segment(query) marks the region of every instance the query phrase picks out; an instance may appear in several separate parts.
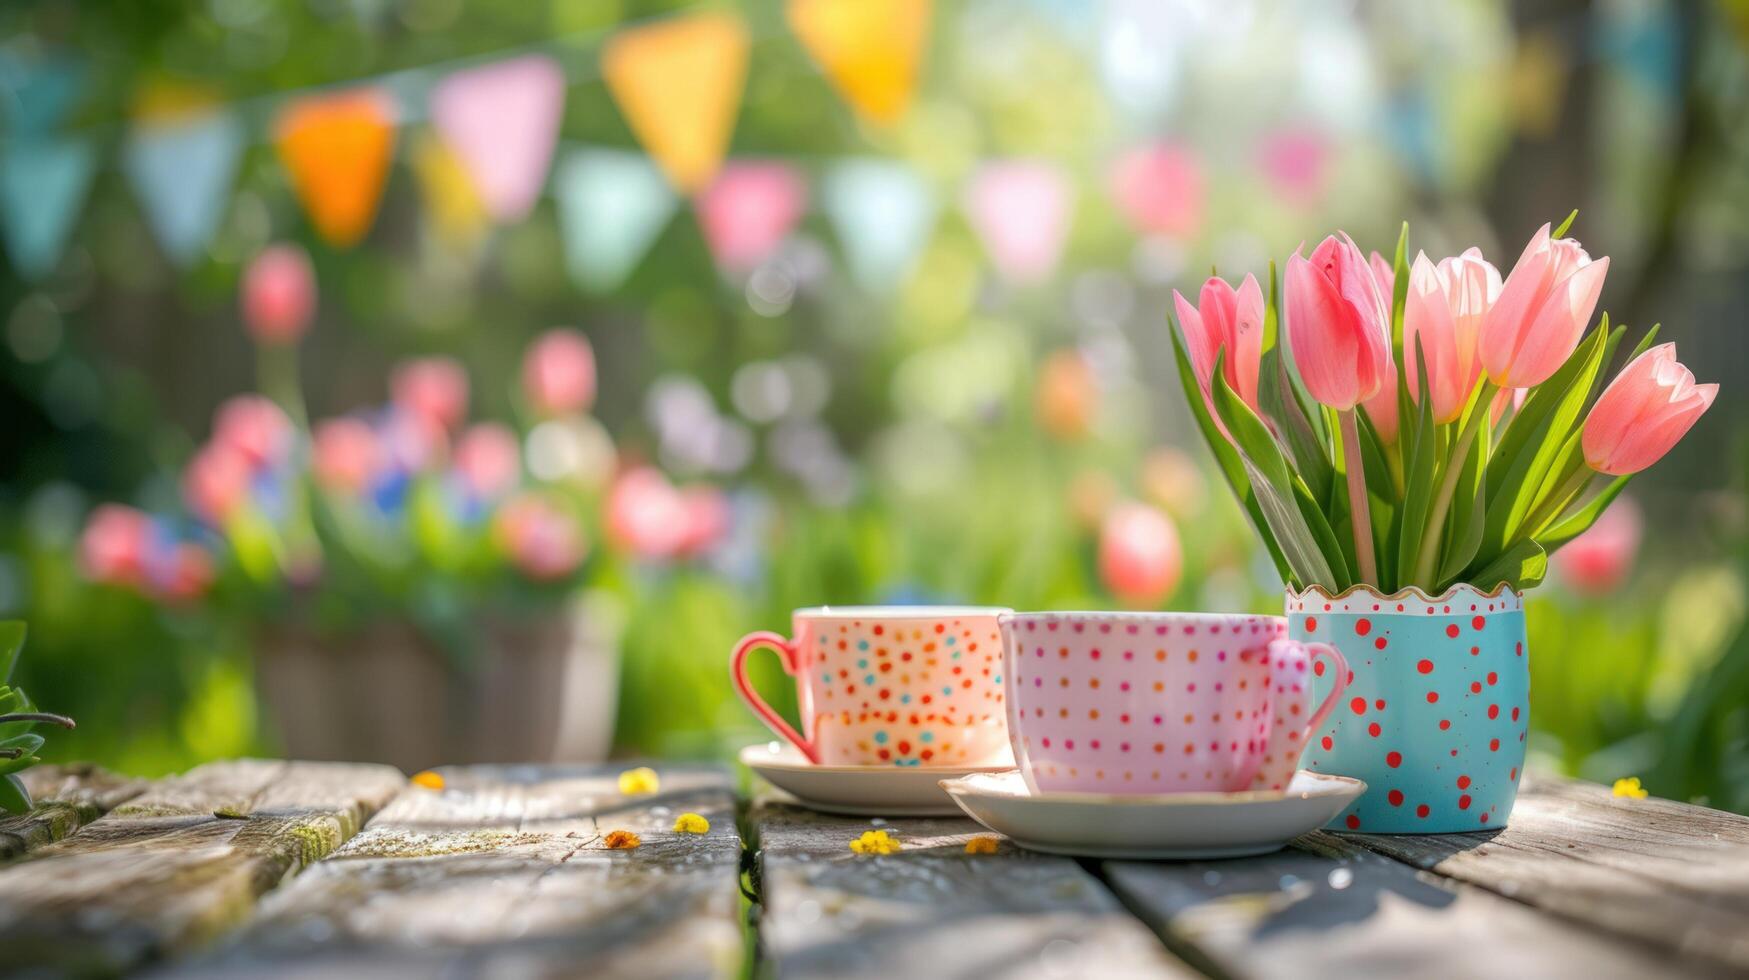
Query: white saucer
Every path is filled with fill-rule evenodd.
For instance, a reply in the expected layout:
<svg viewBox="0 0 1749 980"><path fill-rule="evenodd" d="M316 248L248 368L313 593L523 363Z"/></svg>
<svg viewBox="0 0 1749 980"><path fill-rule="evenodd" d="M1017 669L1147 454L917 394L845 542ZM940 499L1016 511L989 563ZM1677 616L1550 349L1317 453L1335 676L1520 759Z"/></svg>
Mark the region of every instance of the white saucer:
<svg viewBox="0 0 1749 980"><path fill-rule="evenodd" d="M793 746L775 741L746 746L738 755L742 763L810 809L842 815L895 817L960 815L960 810L943 789L940 781L951 777L1001 773L1011 768L1011 764L983 767L824 766L813 764Z"/></svg>
<svg viewBox="0 0 1749 980"><path fill-rule="evenodd" d="M1235 857L1273 852L1295 837L1320 828L1367 788L1359 779L1298 770L1285 791L1127 795L1080 793L1030 794L1019 769L942 780L942 786L971 818L1026 848L1049 853L1107 858L1194 859Z"/></svg>

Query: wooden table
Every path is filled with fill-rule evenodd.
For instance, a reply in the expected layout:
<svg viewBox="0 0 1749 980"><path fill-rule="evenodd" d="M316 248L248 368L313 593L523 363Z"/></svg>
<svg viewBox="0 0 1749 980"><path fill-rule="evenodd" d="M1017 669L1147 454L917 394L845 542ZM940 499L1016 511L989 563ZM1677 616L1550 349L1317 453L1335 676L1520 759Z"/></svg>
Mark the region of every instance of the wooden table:
<svg viewBox="0 0 1749 980"><path fill-rule="evenodd" d="M661 792L628 798L616 788L620 769L505 766L443 770L445 789L426 789L381 766L244 760L205 765L179 777L144 783L89 769L37 769L28 777L41 803L32 815L0 819L0 971L36 976L136 973L202 977L763 977L1246 977L1475 976L1484 978L1749 975L1749 818L1656 799L1614 799L1604 787L1546 777L1530 780L1505 831L1437 838L1312 834L1273 856L1206 862L1082 861L1027 853L1002 840L994 854L966 854L964 843L984 832L968 820L831 818L796 807L721 767L660 766ZM852 854L848 841L875 827L900 838L904 850L888 857ZM702 836L672 830L680 813L700 813L711 825ZM612 830L636 832L641 847L610 849Z"/></svg>

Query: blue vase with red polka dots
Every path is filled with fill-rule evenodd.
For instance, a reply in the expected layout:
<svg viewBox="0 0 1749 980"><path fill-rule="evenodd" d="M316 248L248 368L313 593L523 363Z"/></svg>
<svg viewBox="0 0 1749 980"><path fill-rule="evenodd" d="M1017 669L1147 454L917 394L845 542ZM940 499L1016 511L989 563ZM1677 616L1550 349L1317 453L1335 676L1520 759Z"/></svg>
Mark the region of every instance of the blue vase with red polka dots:
<svg viewBox="0 0 1749 980"><path fill-rule="evenodd" d="M1361 778L1369 789L1329 824L1330 829L1377 833L1450 833L1499 829L1508 821L1523 768L1528 728L1528 656L1522 595L1502 586L1494 595L1459 585L1436 599L1412 589L1388 597L1362 586L1332 597L1317 589L1286 595L1290 637L1336 645L1349 664L1350 676L1340 704L1320 730L1311 733L1301 761L1308 770ZM1330 690L1332 677L1313 676L1313 702Z"/></svg>

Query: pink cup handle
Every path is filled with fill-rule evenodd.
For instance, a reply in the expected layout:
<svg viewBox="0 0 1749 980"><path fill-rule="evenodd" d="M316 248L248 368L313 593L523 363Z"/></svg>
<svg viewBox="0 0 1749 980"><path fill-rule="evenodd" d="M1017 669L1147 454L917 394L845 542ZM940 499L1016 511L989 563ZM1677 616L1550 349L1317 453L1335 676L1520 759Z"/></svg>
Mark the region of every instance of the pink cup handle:
<svg viewBox="0 0 1749 980"><path fill-rule="evenodd" d="M765 702L753 688L746 675L746 660L749 653L760 647L768 647L779 654L782 667L787 674L795 676L800 668L798 653L790 640L778 634L767 631L758 631L743 637L734 648L731 657L731 673L737 691L742 699L772 731L791 742L814 764L820 764L819 751L815 745L803 737L780 715Z"/></svg>
<svg viewBox="0 0 1749 980"><path fill-rule="evenodd" d="M1347 663L1338 649L1331 645L1319 642L1308 642L1301 645L1315 661L1317 657L1323 656L1330 661L1335 670L1332 689L1311 716L1306 728L1307 734L1320 728L1329 715L1337 706L1340 698L1347 686L1349 670Z"/></svg>

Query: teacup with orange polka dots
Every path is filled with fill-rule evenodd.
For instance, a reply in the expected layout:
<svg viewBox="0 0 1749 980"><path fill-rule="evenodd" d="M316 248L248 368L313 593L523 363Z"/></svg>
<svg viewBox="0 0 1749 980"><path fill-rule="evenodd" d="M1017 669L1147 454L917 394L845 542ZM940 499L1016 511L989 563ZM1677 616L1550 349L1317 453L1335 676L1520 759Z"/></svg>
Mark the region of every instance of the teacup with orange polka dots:
<svg viewBox="0 0 1749 980"><path fill-rule="evenodd" d="M1004 703L1003 659L997 607L822 607L795 611L792 638L764 631L747 635L733 648L731 675L742 699L774 732L792 743L817 765L955 767L1011 764ZM746 657L761 646L778 653L785 671L795 678L802 735L760 697L746 677Z"/></svg>
<svg viewBox="0 0 1749 980"><path fill-rule="evenodd" d="M1281 789L1294 771L1309 731L1327 716L1340 697L1348 669L1339 651L1326 644L1291 641L1283 617L1184 613L1065 612L1006 614L999 618L1004 641L1010 735L1015 755L1030 791L1134 794ZM1329 674L1336 686L1313 711L1309 703L1312 673Z"/></svg>

